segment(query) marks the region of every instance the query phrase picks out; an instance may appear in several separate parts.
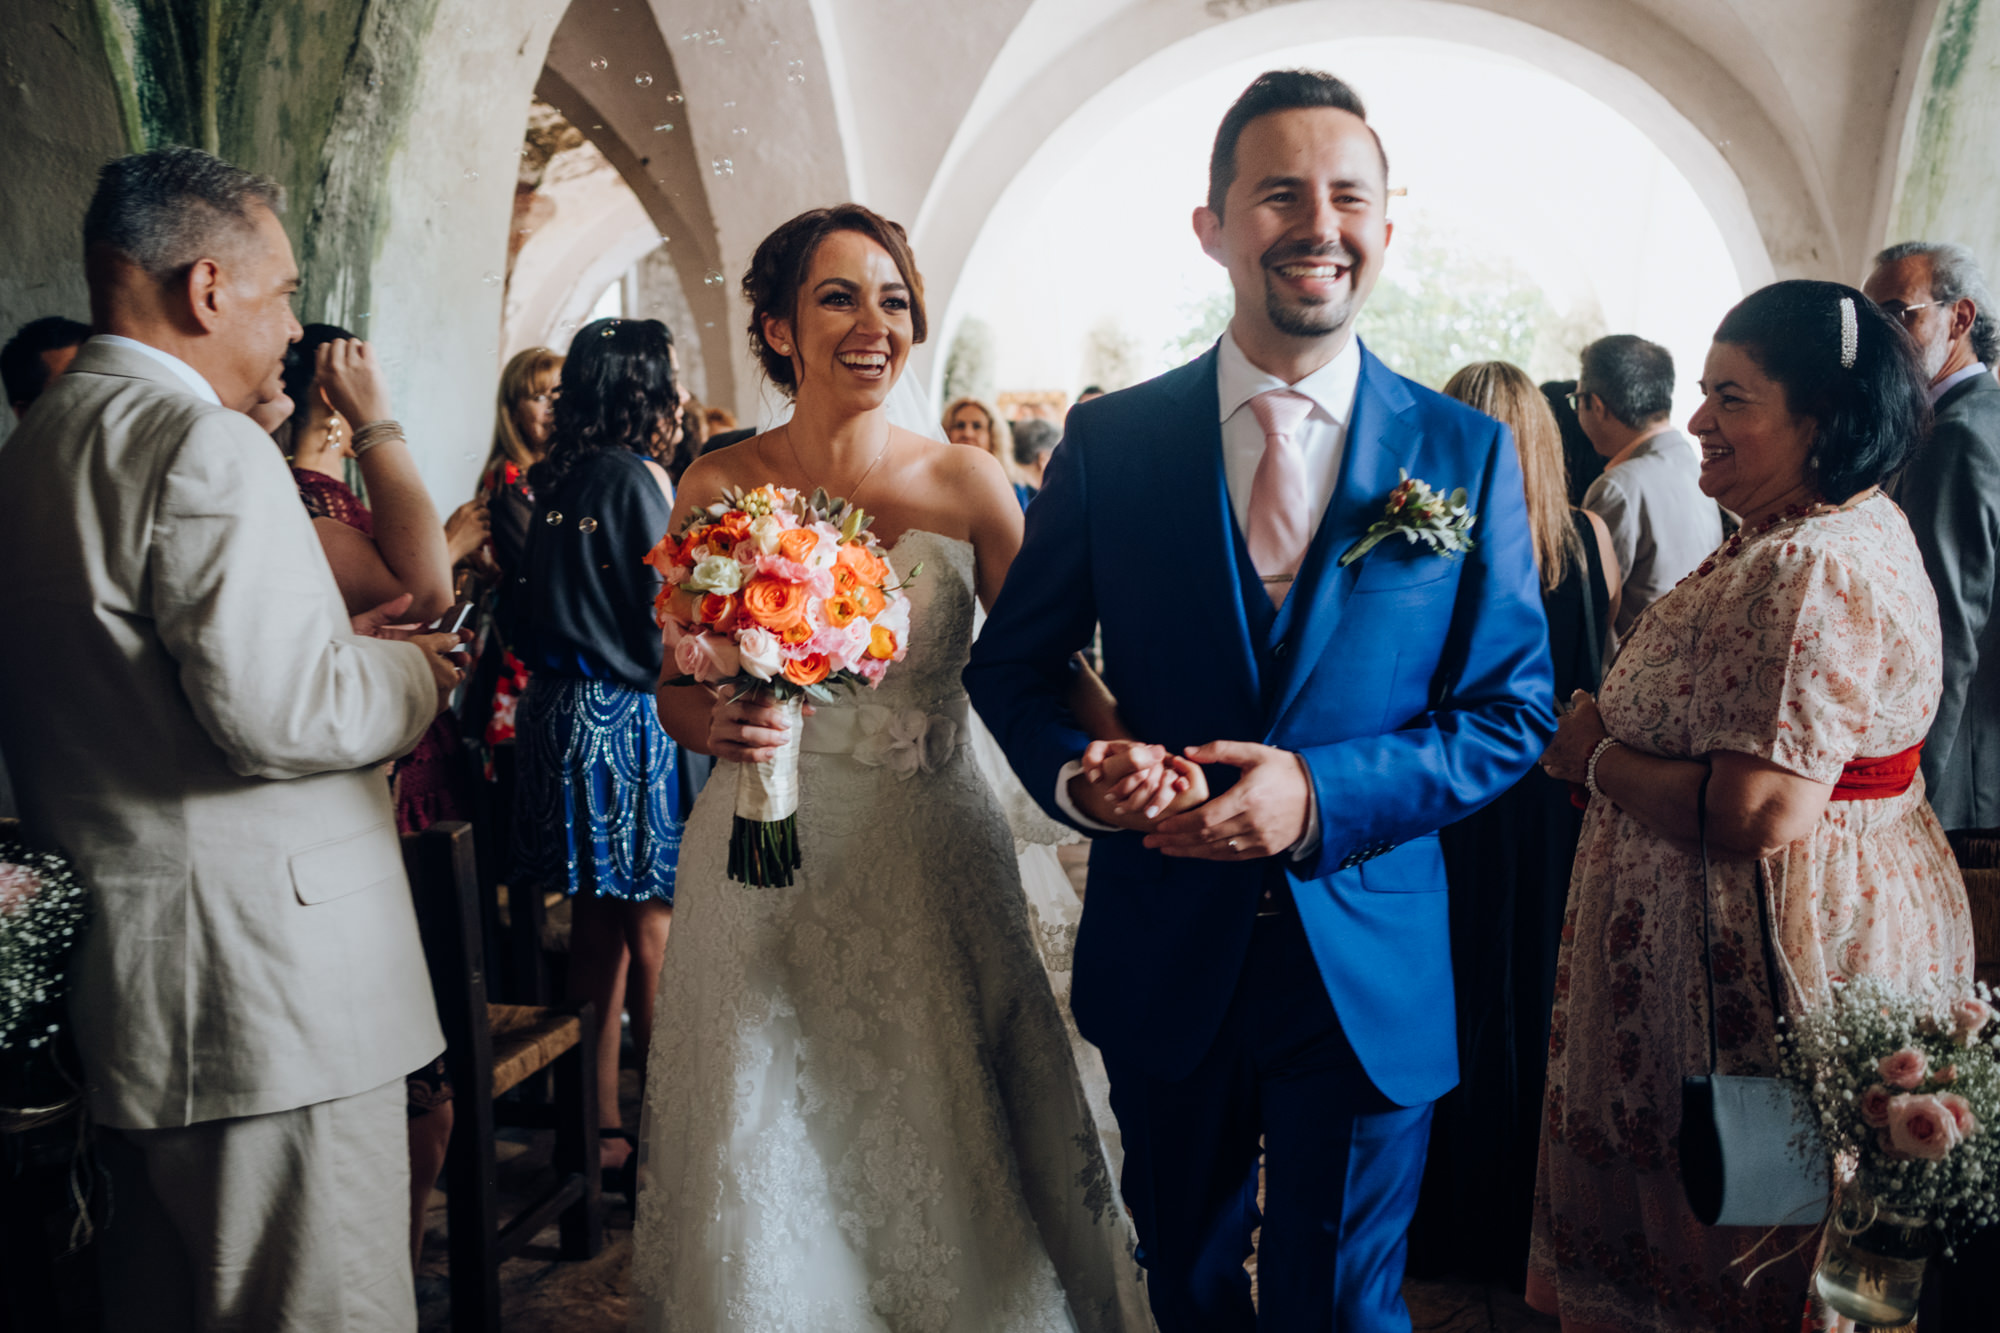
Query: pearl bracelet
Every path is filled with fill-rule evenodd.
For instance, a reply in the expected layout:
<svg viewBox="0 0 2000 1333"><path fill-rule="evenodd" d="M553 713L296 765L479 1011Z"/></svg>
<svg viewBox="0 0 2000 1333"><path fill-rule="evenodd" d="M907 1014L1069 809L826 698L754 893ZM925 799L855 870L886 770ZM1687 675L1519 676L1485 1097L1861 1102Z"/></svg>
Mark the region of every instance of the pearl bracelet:
<svg viewBox="0 0 2000 1333"><path fill-rule="evenodd" d="M1600 759L1609 748L1620 743L1616 738L1607 736L1599 741L1593 749L1586 766L1584 786L1592 797L1604 797L1603 793L1597 782L1597 770Z"/></svg>
<svg viewBox="0 0 2000 1333"><path fill-rule="evenodd" d="M391 419L385 419L365 425L353 431L351 450L357 460L377 445L393 440L406 440L404 432L399 422Z"/></svg>

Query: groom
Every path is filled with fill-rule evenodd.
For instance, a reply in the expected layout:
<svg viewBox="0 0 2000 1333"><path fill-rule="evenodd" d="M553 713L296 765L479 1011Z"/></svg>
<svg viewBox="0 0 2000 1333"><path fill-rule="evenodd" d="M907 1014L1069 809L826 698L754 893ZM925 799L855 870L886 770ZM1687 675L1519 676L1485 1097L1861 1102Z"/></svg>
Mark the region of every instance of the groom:
<svg viewBox="0 0 2000 1333"><path fill-rule="evenodd" d="M1208 201L1193 217L1203 249L1229 270L1236 311L1218 346L1185 368L1074 409L1029 519L1026 541L964 675L967 688L1024 781L1052 813L1096 834L1072 981L1075 1018L1104 1055L1126 1154L1124 1194L1135 1215L1153 1308L1163 1333L1259 1328L1243 1264L1261 1219L1261 1328L1376 1333L1411 1328L1399 1289L1433 1101L1457 1080L1444 870L1435 830L1476 810L1528 772L1552 727L1551 670L1518 462L1506 428L1387 370L1352 335L1389 243L1385 155L1353 90L1325 73L1289 70L1260 76L1223 118L1212 152ZM1454 558L1394 535L1344 567L1339 560L1380 517L1401 470L1445 493L1464 486L1476 515L1471 552ZM1107 679L1129 728L1155 745L1091 746L1063 705L1070 658L1101 623ZM1213 799L1154 826L1117 785L1173 754L1204 764ZM1265 1209L1257 1210L1259 1141L1269 1168Z"/></svg>

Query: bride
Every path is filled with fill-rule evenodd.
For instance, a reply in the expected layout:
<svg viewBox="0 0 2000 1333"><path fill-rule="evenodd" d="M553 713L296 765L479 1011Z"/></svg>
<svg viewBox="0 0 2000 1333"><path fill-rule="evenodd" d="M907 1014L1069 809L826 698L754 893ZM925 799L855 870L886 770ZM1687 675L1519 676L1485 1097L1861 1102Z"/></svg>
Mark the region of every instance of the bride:
<svg viewBox="0 0 2000 1333"><path fill-rule="evenodd" d="M1063 1020L1029 924L1012 835L966 743L971 719L960 681L979 603L991 603L1022 540L1021 510L993 457L893 427L886 404L912 346L927 333L920 278L900 227L855 204L801 214L763 241L744 280L756 349L771 380L796 400L786 425L696 461L683 478L672 524L732 486L775 485L846 496L867 511L913 601L909 653L869 695L818 707L803 723L798 826L804 864L793 888L750 888L725 876L736 783L719 774L694 807L682 841L675 931L661 979L646 1101L634 1263L638 1329L930 1333L1150 1329L1127 1221ZM753 698L713 698L698 686L661 686L659 712L677 742L733 762L770 759L784 739L779 713ZM1113 704L1093 675L1079 670L1073 692L1081 725L1100 738L1118 734ZM1200 798L1195 772L1184 766L1139 799L1179 806ZM896 710L895 747L861 746L867 705Z"/></svg>

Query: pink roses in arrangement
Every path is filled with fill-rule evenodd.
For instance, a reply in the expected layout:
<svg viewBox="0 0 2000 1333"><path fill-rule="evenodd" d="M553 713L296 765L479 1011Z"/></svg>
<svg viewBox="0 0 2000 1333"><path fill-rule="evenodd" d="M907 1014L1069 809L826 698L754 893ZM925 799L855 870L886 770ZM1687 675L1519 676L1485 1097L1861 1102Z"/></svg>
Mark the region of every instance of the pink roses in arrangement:
<svg viewBox="0 0 2000 1333"><path fill-rule="evenodd" d="M801 861L796 832L798 748L804 697L831 701L831 685L877 686L890 665L906 657L911 607L863 511L818 489L810 498L769 484L746 490L725 490L720 500L691 514L677 533L665 535L645 558L665 578L655 608L666 651L681 675L667 684L730 685L737 694L759 692L789 714L788 743L773 762L739 765L736 815L728 871L735 880L759 886L789 886Z"/></svg>
<svg viewBox="0 0 2000 1333"><path fill-rule="evenodd" d="M2000 1135L1986 1130L2000 1113L2000 1029L1986 988L1943 1006L1925 1005L1877 980L1834 982L1834 1002L1791 1023L1781 1039L1781 1069L1809 1095L1819 1115L1822 1138L1843 1176L1842 1191L1864 1216L1869 1210L1927 1222L1950 1243L2000 1219L2000 1204L1990 1182L2000 1178Z"/></svg>

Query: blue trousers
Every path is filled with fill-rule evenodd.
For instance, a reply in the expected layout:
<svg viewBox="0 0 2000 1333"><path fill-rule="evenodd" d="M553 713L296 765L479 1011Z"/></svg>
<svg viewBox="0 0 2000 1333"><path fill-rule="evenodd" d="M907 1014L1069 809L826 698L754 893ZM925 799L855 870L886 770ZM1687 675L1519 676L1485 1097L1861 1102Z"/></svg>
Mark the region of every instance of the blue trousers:
<svg viewBox="0 0 2000 1333"><path fill-rule="evenodd" d="M1153 1311L1162 1333L1410 1333L1411 1321L1401 1296L1407 1232L1416 1207L1432 1107L1397 1107L1376 1090L1356 1059L1329 1001L1301 924L1288 902L1278 915L1259 917L1238 987L1215 1044L1189 1077L1169 1082L1130 1071L1106 1052L1111 1098L1126 1152L1122 1187L1135 1218ZM1260 1221L1258 1308L1253 1309L1245 1263ZM1256 1204L1260 1141L1266 1169L1265 1208Z"/></svg>

